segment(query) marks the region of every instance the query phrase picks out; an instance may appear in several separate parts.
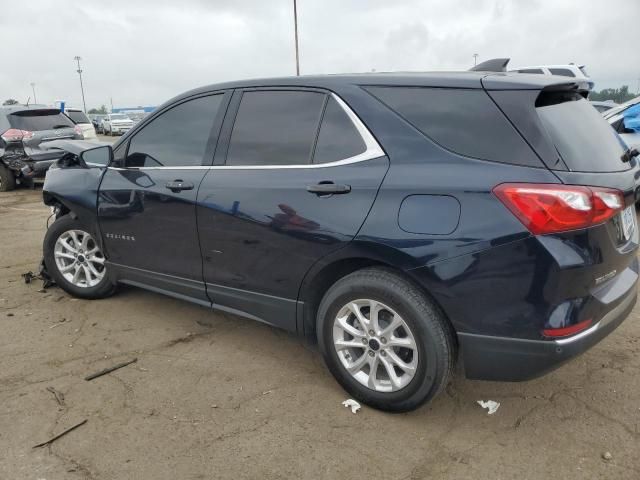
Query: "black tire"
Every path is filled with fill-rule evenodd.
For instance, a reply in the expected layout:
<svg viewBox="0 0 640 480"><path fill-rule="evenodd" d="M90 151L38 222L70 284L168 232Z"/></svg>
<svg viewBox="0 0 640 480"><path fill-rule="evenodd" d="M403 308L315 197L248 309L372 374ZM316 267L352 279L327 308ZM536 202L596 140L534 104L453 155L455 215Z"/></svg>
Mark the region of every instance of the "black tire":
<svg viewBox="0 0 640 480"><path fill-rule="evenodd" d="M100 282L93 286L77 286L67 280L59 269L54 256L55 246L59 237L70 230L80 230L88 233L88 229L81 224L78 220L73 218L68 214L56 220L49 228L45 234L43 249L45 265L49 274L62 289L75 297L87 299L95 299L106 298L115 292L115 285L111 280L108 272L105 266L105 273Z"/></svg>
<svg viewBox="0 0 640 480"><path fill-rule="evenodd" d="M5 166L0 164L0 192L5 192L14 190L16 185L15 177L12 171Z"/></svg>
<svg viewBox="0 0 640 480"><path fill-rule="evenodd" d="M456 354L455 333L442 312L428 297L413 284L392 271L381 268L367 268L348 275L336 282L326 293L319 306L317 317L317 331L319 346L328 368L337 380L352 397L372 407L391 412L401 412L413 410L436 396L446 385L453 371ZM389 392L380 392L363 385L350 374L340 361L333 342L333 325L340 308L357 299L370 299L385 304L401 316L411 331L416 342L418 357L417 365L414 376L407 385L398 390Z"/></svg>

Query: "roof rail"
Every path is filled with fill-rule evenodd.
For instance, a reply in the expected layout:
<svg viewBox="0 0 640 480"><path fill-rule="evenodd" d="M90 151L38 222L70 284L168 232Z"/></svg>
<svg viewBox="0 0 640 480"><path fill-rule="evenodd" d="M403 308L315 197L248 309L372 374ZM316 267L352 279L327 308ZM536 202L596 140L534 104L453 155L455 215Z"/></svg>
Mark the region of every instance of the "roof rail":
<svg viewBox="0 0 640 480"><path fill-rule="evenodd" d="M499 72L506 72L506 67L510 60L510 58L496 58L484 61L470 69L470 71L476 71Z"/></svg>

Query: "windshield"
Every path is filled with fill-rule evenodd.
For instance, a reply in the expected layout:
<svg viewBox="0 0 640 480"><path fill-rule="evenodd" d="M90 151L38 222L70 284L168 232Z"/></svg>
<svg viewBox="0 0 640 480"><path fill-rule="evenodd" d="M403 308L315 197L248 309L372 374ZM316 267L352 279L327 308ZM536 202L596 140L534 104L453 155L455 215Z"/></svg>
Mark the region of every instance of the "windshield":
<svg viewBox="0 0 640 480"><path fill-rule="evenodd" d="M621 162L621 158L625 150L624 144L618 135L589 103L577 93L554 92L539 98L536 104L538 114L555 145L557 151L567 166L571 171L585 172L610 172L628 170L629 164Z"/></svg>
<svg viewBox="0 0 640 480"><path fill-rule="evenodd" d="M122 114L114 114L110 116L111 120L131 120L126 115Z"/></svg>
<svg viewBox="0 0 640 480"><path fill-rule="evenodd" d="M71 128L75 125L69 118L58 110L28 110L30 111L15 112L8 116L10 125L14 128L29 131L37 131L50 130L62 128Z"/></svg>
<svg viewBox="0 0 640 480"><path fill-rule="evenodd" d="M618 106L607 111L603 115L605 119L609 119L613 116L621 113L626 110L630 107L636 105L640 103L640 96L638 96Z"/></svg>
<svg viewBox="0 0 640 480"><path fill-rule="evenodd" d="M87 116L81 111L67 111L69 110L65 111L66 115L73 121L78 124L79 123L91 123Z"/></svg>

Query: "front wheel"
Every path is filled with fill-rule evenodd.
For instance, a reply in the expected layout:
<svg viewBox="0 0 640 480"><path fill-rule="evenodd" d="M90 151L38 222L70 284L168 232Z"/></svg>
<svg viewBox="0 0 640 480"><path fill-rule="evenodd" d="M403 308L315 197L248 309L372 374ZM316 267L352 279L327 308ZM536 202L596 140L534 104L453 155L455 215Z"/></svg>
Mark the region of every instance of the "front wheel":
<svg viewBox="0 0 640 480"><path fill-rule="evenodd" d="M13 190L16 184L15 179L13 172L3 165L0 165L0 192L4 192Z"/></svg>
<svg viewBox="0 0 640 480"><path fill-rule="evenodd" d="M319 344L328 368L341 385L355 398L373 407L389 411L399 412L412 410L436 396L446 384L453 368L456 348L453 331L445 317L427 296L411 283L395 273L385 269L371 268L358 271L343 278L331 287L322 300L318 310L317 329Z"/></svg>
<svg viewBox="0 0 640 480"><path fill-rule="evenodd" d="M76 297L91 299L104 298L112 294L115 288L109 277L104 256L93 237L81 223L69 215L65 215L55 221L47 231L44 241L44 260L48 272L55 281L63 290Z"/></svg>

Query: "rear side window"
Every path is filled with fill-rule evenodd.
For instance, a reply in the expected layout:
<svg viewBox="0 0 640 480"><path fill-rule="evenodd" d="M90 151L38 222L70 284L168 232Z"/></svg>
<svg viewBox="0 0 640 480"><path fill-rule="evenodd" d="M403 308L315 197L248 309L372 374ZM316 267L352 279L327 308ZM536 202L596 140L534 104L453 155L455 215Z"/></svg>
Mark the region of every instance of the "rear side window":
<svg viewBox="0 0 640 480"><path fill-rule="evenodd" d="M541 167L541 163L535 154L489 97L484 90L410 87L370 87L366 89L396 112L425 135L441 146L460 155L481 159L505 163Z"/></svg>
<svg viewBox="0 0 640 480"><path fill-rule="evenodd" d="M344 110L333 97L330 97L327 103L323 117L319 133L313 160L314 163L327 163L346 159L361 154L366 150L366 146L357 129Z"/></svg>
<svg viewBox="0 0 640 480"><path fill-rule="evenodd" d="M517 71L520 73L537 74L544 74L543 70L541 69L522 69Z"/></svg>
<svg viewBox="0 0 640 480"><path fill-rule="evenodd" d="M88 117L83 113L85 112L77 111L65 111L66 115L74 122L78 124L79 123L91 123L91 122Z"/></svg>
<svg viewBox="0 0 640 480"><path fill-rule="evenodd" d="M193 99L180 104L161 114L144 127L141 131L134 136L130 143L125 166L132 167L191 166L202 165L205 149L217 114L222 100L222 94Z"/></svg>
<svg viewBox="0 0 640 480"><path fill-rule="evenodd" d="M621 158L625 149L619 136L593 107L580 94L573 92L543 92L536 102L536 110L558 153L571 171L588 172L609 172L626 170L630 167L628 163L622 163Z"/></svg>
<svg viewBox="0 0 640 480"><path fill-rule="evenodd" d="M550 73L554 75L564 76L569 77L575 77L575 75L570 69L562 68L549 68Z"/></svg>
<svg viewBox="0 0 640 480"><path fill-rule="evenodd" d="M251 91L243 93L231 136L226 165L284 165L309 164L326 96L322 93L305 91Z"/></svg>
<svg viewBox="0 0 640 480"><path fill-rule="evenodd" d="M40 131L74 127L74 124L68 117L57 110L31 110L27 111L13 113L8 116L11 127L22 130L33 131Z"/></svg>

